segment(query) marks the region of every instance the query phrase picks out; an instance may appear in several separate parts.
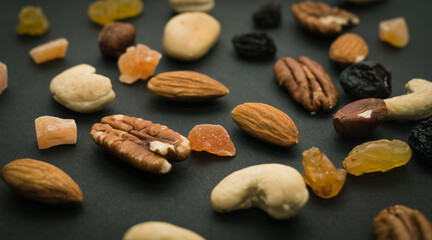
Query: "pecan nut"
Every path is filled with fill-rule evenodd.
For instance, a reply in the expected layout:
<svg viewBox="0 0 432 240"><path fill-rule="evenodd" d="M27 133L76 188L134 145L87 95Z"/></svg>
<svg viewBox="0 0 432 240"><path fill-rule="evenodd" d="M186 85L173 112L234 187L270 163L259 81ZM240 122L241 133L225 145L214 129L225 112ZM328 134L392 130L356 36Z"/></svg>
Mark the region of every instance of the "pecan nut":
<svg viewBox="0 0 432 240"><path fill-rule="evenodd" d="M302 104L305 109L313 114L320 110L329 111L333 109L336 106L338 98L338 93L330 77L329 76L319 63L307 57L303 56L295 60L293 58L287 57L279 59L275 64L273 68L274 73L277 79L278 84L286 88L294 100L299 103Z"/></svg>
<svg viewBox="0 0 432 240"><path fill-rule="evenodd" d="M396 206L391 206L384 209L375 217L374 222L374 231L375 239L380 240L388 239L401 240L428 240L432 239L432 224L422 213L417 210L412 209L405 206L399 205L394 205Z"/></svg>
<svg viewBox="0 0 432 240"><path fill-rule="evenodd" d="M291 10L294 17L299 23L301 25L306 28L312 32L318 33L324 35L334 35L339 33L345 28L353 27L359 23L359 18L355 15L345 10L334 7L333 8L326 4L321 2L303 1L302 2L296 3L292 5Z"/></svg>
<svg viewBox="0 0 432 240"><path fill-rule="evenodd" d="M94 124L91 129L91 135L95 143L130 164L136 168L141 170L159 174L164 174L169 172L173 168L169 161L184 161L190 154L191 149L189 142L185 137L163 125L153 123L149 121L138 118L121 115L113 115L102 118L101 123Z"/></svg>

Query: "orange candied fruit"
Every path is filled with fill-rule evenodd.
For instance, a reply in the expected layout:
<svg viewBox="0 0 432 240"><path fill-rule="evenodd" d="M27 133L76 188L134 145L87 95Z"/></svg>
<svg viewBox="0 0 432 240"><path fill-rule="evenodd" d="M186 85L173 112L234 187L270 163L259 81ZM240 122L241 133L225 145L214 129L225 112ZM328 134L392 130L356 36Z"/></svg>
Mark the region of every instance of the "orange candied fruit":
<svg viewBox="0 0 432 240"><path fill-rule="evenodd" d="M38 145L39 149L46 149L55 146L65 144L75 144L77 140L77 127L75 121L72 119L63 119L55 117L49 116L43 116L35 119L35 126Z"/></svg>
<svg viewBox="0 0 432 240"><path fill-rule="evenodd" d="M131 46L127 48L126 52L122 54L119 58L118 62L118 66L121 73L119 80L124 83L131 84L135 82L139 79L145 80L146 79L153 75L156 68L162 56L159 52L151 49L145 45L141 44L136 45L138 46Z"/></svg>
<svg viewBox="0 0 432 240"><path fill-rule="evenodd" d="M190 141L191 149L195 151L204 151L221 156L234 156L236 152L234 145L230 138L228 133L224 127L220 125L204 124L196 125L190 132L188 136L188 140Z"/></svg>
<svg viewBox="0 0 432 240"><path fill-rule="evenodd" d="M390 44L396 47L402 48L406 46L408 44L409 40L409 34L407 25L405 20L402 16L397 18L391 19L383 21L380 22L379 27L379 36L381 40Z"/></svg>
<svg viewBox="0 0 432 240"><path fill-rule="evenodd" d="M343 186L345 182L346 178L346 169L336 169L332 163L318 148L313 147L303 152L303 158L302 163L305 170L302 174L305 180L306 184L310 186L315 194L320 197L326 199L331 198L335 196L339 193Z"/></svg>
<svg viewBox="0 0 432 240"><path fill-rule="evenodd" d="M38 64L49 61L54 59L63 58L66 54L67 49L68 45L68 41L64 38L60 38L43 44L31 49L29 53L34 61Z"/></svg>

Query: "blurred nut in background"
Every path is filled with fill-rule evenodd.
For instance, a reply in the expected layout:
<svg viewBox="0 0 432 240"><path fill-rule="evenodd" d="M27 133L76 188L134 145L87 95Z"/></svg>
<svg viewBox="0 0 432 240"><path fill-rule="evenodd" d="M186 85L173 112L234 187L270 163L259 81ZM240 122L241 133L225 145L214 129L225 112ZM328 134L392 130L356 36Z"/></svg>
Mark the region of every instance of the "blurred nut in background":
<svg viewBox="0 0 432 240"><path fill-rule="evenodd" d="M8 78L7 71L7 67L4 63L0 62L0 94L7 88Z"/></svg>
<svg viewBox="0 0 432 240"><path fill-rule="evenodd" d="M173 11L180 13L185 12L198 11L205 12L209 12L213 9L215 4L213 0L169 0L170 5Z"/></svg>
<svg viewBox="0 0 432 240"><path fill-rule="evenodd" d="M346 33L337 38L330 46L329 55L330 59L335 62L341 66L346 66L363 61L367 56L369 51L368 47L366 43L362 37L354 33Z"/></svg>
<svg viewBox="0 0 432 240"><path fill-rule="evenodd" d="M133 25L128 23L114 22L104 26L99 35L98 41L100 50L102 54L108 57L117 58L126 51L127 47L132 46L130 45L135 45L136 34L135 29Z"/></svg>

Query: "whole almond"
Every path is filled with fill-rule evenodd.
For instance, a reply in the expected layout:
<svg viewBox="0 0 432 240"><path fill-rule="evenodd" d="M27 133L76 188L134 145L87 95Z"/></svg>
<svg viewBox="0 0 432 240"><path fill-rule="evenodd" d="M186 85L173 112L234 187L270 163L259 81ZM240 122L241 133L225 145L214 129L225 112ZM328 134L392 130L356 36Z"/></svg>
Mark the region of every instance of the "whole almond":
<svg viewBox="0 0 432 240"><path fill-rule="evenodd" d="M331 45L329 52L330 59L334 61L342 66L346 66L363 61L367 57L368 53L368 47L366 43L361 36L353 33L346 33L337 38Z"/></svg>
<svg viewBox="0 0 432 240"><path fill-rule="evenodd" d="M197 72L189 71L174 71L172 72L167 72L159 74L150 79L147 86L150 91L158 95L175 100L188 102L207 101L227 95L229 92L228 88L221 83L206 75Z"/></svg>
<svg viewBox="0 0 432 240"><path fill-rule="evenodd" d="M2 168L1 173L3 179L6 184L14 190L24 196L40 202L54 204L65 204L79 202L83 202L83 196L81 190L72 178L60 169L48 163L31 159L18 159L7 164Z"/></svg>
<svg viewBox="0 0 432 240"><path fill-rule="evenodd" d="M289 116L280 110L267 104L259 103L244 103L234 108L231 113L231 116L233 120L238 126L249 134L263 141L277 145L287 147L298 144L299 136L297 128L295 124Z"/></svg>

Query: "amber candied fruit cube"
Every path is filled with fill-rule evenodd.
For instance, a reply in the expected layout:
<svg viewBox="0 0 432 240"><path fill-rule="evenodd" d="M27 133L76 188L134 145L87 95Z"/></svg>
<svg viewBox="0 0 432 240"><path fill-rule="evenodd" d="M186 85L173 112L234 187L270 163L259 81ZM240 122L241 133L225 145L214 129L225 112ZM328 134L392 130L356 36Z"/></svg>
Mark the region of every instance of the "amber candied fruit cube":
<svg viewBox="0 0 432 240"><path fill-rule="evenodd" d="M43 44L31 49L29 53L34 61L38 64L55 59L62 58L64 58L65 55L67 50L68 45L68 41L64 38L60 38Z"/></svg>
<svg viewBox="0 0 432 240"><path fill-rule="evenodd" d="M379 27L379 36L381 40L390 44L397 47L402 48L406 46L408 44L409 40L409 34L407 25L405 20L402 16L397 18L391 19L383 21L380 22Z"/></svg>
<svg viewBox="0 0 432 240"><path fill-rule="evenodd" d="M38 145L39 149L46 149L55 146L65 144L75 144L77 140L77 127L75 121L72 119L63 119L55 117L49 116L43 116L35 119L35 126Z"/></svg>
<svg viewBox="0 0 432 240"><path fill-rule="evenodd" d="M138 46L131 46L127 48L126 52L119 57L118 64L121 75L119 80L124 83L131 84L140 79L144 80L148 78L153 75L156 68L162 56L159 52L151 49L145 45L141 44L136 45Z"/></svg>
<svg viewBox="0 0 432 240"><path fill-rule="evenodd" d="M197 151L204 151L221 156L234 156L236 152L234 145L230 138L228 133L224 127L220 125L204 124L197 125L189 132L188 138L192 150Z"/></svg>
<svg viewBox="0 0 432 240"><path fill-rule="evenodd" d="M44 35L48 30L50 25L46 17L42 12L42 8L33 6L26 6L21 9L19 16L19 24L16 29L16 32L21 35Z"/></svg>

